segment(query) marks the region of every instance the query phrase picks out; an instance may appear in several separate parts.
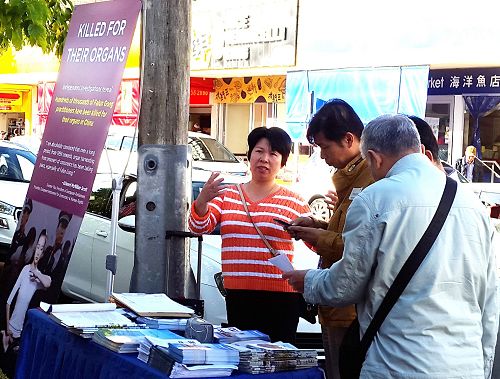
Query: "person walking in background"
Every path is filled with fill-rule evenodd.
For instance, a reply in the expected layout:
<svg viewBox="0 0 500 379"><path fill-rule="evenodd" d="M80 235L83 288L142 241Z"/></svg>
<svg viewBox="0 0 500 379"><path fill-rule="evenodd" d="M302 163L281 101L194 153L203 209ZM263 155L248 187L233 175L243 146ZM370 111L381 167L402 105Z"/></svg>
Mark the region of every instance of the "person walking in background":
<svg viewBox="0 0 500 379"><path fill-rule="evenodd" d="M223 179L216 173L212 174L191 207L189 221L189 229L196 234L211 233L219 223L222 240L222 268L225 288L227 292L226 301L228 324L245 330L256 329L268 334L272 341L294 341L299 317L299 303L301 297L281 276L281 271L268 262L272 255L256 228L260 230L271 247L280 254L285 254L293 262L293 242L289 234L274 219L290 222L300 216L310 216L310 208L302 198L290 190L276 184L275 180L279 171L286 163L291 150L292 143L288 134L280 128L275 127L269 128L262 127L252 130L248 137L248 157L252 176L251 180L241 186L241 196L237 185L223 185Z"/></svg>
<svg viewBox="0 0 500 379"><path fill-rule="evenodd" d="M42 274L38 268L39 261L42 256L47 240L46 230L44 229L39 235L32 261L23 267L11 291L6 303L7 330L7 334L11 341L19 338L23 327L25 316L29 306L32 297L37 289L45 289L51 286L51 280L50 276ZM17 296L14 309L10 316L10 307L17 293Z"/></svg>
<svg viewBox="0 0 500 379"><path fill-rule="evenodd" d="M465 151L465 155L456 162L455 168L470 182L480 182L482 179L482 174L483 172L482 167L482 163L477 159L476 154L477 152L475 146L468 146Z"/></svg>
<svg viewBox="0 0 500 379"><path fill-rule="evenodd" d="M380 327L368 350L361 371L361 378L490 378L498 325L498 306L496 292L495 258L492 245L493 231L487 213L477 197L459 185L453 204L443 227L422 263ZM343 258L326 270L303 270L282 274L296 289L304 292L305 299L310 302L333 305L357 304L360 335L364 334L396 276L433 218L443 193L446 177L423 156L418 132L413 122L403 115L385 115L375 119L365 127L361 140L361 150L376 181L354 199L348 211L343 235L345 244Z"/></svg>
<svg viewBox="0 0 500 379"><path fill-rule="evenodd" d="M341 259L344 246L342 236L347 209L356 195L373 182L372 177L366 162L361 156L360 149L360 140L363 129L363 123L351 106L341 99L333 99L328 102L315 114L310 123L307 132L307 138L310 143L319 146L321 150L321 158L325 159L326 163L337 169L333 176L333 184L336 191L330 191L330 203L335 206L331 219L327 222L310 217L301 217L294 220L291 235L296 238L301 239L314 249L320 257L320 268L328 268L335 262ZM348 327L357 316L354 305L342 307L319 306L319 319L322 330L323 345L325 350L326 372L328 379L335 379L340 378L338 367L339 347Z"/></svg>

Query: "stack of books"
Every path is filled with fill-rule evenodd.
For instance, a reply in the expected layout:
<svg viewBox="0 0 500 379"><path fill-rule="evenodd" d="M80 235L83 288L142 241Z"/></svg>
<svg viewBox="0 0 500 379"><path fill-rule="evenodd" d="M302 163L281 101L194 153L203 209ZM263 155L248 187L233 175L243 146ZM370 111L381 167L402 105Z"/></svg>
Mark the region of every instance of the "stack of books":
<svg viewBox="0 0 500 379"><path fill-rule="evenodd" d="M305 368L316 367L318 363L316 350L312 349L299 349L290 343L278 342L272 343L265 341L245 341L243 342L237 342L229 345L237 345L245 347L256 352L265 353L260 364L255 364L255 359L246 360L241 363L241 371L254 373L259 372L272 372L292 370Z"/></svg>
<svg viewBox="0 0 500 379"><path fill-rule="evenodd" d="M237 369L236 365L221 364L217 365L209 365L205 364L199 365L187 365L175 361L169 353L168 348L156 345L152 347L148 364L167 374L171 378L196 378L221 377L230 376L233 370Z"/></svg>
<svg viewBox="0 0 500 379"><path fill-rule="evenodd" d="M180 340L184 338L168 330L150 329L143 328L139 329L115 329L103 328L97 330L92 337L93 341L113 351L120 353L133 353L137 352L140 345L146 338L146 336L161 339Z"/></svg>
<svg viewBox="0 0 500 379"><path fill-rule="evenodd" d="M216 342L223 343L230 343L240 341L255 340L270 341L269 336L257 330L241 330L235 327L215 327L214 330L214 338Z"/></svg>
<svg viewBox="0 0 500 379"><path fill-rule="evenodd" d="M245 373L255 374L275 372L274 367L271 366L269 361L266 357L266 353L260 350L252 349L234 343L228 345L235 349L239 351L239 359L238 370Z"/></svg>

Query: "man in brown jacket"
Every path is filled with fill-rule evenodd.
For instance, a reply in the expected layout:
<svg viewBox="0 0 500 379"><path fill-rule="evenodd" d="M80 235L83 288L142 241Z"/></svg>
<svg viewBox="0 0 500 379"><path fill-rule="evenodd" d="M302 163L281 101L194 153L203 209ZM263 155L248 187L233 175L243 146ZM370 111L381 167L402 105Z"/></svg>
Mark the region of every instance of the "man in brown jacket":
<svg viewBox="0 0 500 379"><path fill-rule="evenodd" d="M330 203L333 207L334 212L328 223L324 221L311 218L297 218L288 229L292 236L303 241L316 251L320 258L320 268L328 268L335 262L341 259L344 246L342 236L347 210L355 196L373 181L372 177L366 162L361 156L360 149L360 139L363 128L363 124L351 106L341 99L332 99L327 103L315 114L310 123L307 132L307 137L310 143L319 146L321 150L321 156L329 165L338 169L332 177L334 190L329 192ZM356 317L355 307L334 308L325 306L319 306L319 318L322 329L323 346L325 350L327 379L335 379L340 378L338 367L339 347L347 328Z"/></svg>

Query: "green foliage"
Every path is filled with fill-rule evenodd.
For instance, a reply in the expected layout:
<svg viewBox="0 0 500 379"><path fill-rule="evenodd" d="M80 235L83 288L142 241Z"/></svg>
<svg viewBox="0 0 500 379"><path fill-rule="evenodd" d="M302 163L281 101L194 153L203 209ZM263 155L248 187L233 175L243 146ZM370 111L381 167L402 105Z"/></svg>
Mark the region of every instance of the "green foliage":
<svg viewBox="0 0 500 379"><path fill-rule="evenodd" d="M41 47L45 53L53 52L59 57L62 55L64 43L67 33L70 19L73 11L73 5L71 0L0 0L0 54L11 45L18 50L27 45Z"/></svg>

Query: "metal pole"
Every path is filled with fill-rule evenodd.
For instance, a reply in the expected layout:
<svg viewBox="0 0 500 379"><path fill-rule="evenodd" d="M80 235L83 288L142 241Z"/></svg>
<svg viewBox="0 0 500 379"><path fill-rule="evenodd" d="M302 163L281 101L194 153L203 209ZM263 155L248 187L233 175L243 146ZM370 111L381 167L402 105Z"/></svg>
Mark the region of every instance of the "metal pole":
<svg viewBox="0 0 500 379"><path fill-rule="evenodd" d="M116 253L118 220L120 204L120 195L123 183L123 176L120 176L112 180L112 201L111 224L111 242L111 249L110 254L106 256L106 267L107 271L106 286L106 292L105 301L109 302L111 295L113 291L114 277L116 275L117 261Z"/></svg>
<svg viewBox="0 0 500 379"><path fill-rule="evenodd" d="M167 242L164 238L165 230L185 230L188 206L186 192L188 107L189 101L189 68L191 32L191 0L180 0L173 2L158 0L143 0L142 18L141 101L141 110L139 120L139 149L135 255L131 284L131 292L165 292L170 297L177 298L186 297L190 286L189 275L188 241L184 238L176 237Z"/></svg>

